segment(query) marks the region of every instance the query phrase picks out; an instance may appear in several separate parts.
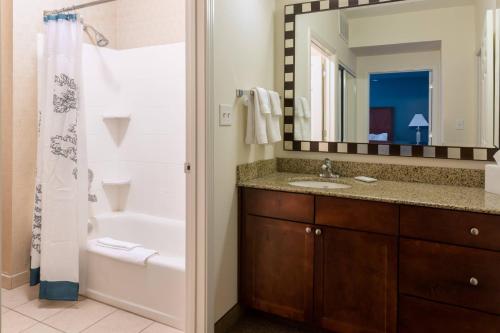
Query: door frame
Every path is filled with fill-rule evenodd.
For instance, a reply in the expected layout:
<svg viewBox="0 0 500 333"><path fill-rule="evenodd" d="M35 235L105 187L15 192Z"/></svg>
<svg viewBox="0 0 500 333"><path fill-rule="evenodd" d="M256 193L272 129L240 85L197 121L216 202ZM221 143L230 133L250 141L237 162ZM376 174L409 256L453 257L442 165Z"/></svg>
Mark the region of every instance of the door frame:
<svg viewBox="0 0 500 333"><path fill-rule="evenodd" d="M209 261L209 230L208 225L213 205L211 200L213 191L213 114L210 107L210 102L212 86L209 81L213 76L210 56L212 47L213 0L186 0L186 6L187 88L186 100L187 110L187 143L186 162L190 169L186 172L187 178L186 271L186 316L185 333L205 333L213 331L213 316L211 312L210 282L208 273Z"/></svg>

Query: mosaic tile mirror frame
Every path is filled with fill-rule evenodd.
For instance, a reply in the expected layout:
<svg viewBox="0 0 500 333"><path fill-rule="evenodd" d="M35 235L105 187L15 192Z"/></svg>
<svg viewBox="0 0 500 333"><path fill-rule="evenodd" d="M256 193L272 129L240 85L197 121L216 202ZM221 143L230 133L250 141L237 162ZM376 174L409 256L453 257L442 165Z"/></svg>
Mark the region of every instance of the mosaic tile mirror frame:
<svg viewBox="0 0 500 333"><path fill-rule="evenodd" d="M322 0L289 5L285 6L284 31L285 60L284 65L284 104L285 108L284 127L284 150L289 151L316 152L392 156L417 157L463 160L494 161L493 156L499 148L484 148L422 145L404 144L337 142L329 142L297 140L294 135L294 121L295 111L296 65L295 58L296 26L297 18L301 15L325 11L330 11L353 7L368 6L407 1L409 0Z"/></svg>

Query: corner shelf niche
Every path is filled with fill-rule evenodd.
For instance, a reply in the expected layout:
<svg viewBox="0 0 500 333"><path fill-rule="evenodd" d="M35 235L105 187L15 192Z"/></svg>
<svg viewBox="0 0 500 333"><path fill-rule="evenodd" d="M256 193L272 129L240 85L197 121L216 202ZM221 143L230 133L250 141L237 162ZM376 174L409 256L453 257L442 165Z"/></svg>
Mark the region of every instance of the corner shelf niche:
<svg viewBox="0 0 500 333"><path fill-rule="evenodd" d="M103 179L102 181L102 185L105 186L129 186L131 183L131 179L125 178L121 178L123 179Z"/></svg>
<svg viewBox="0 0 500 333"><path fill-rule="evenodd" d="M111 113L102 114L102 118L108 129L110 134L112 137L116 145L119 146L121 143L127 131L131 118L131 114L121 113L115 113L111 112Z"/></svg>
<svg viewBox="0 0 500 333"><path fill-rule="evenodd" d="M129 114L110 113L108 114L103 114L102 116L103 120L123 120L128 121L131 119L131 115Z"/></svg>
<svg viewBox="0 0 500 333"><path fill-rule="evenodd" d="M114 212L120 212L125 210L127 202L128 195L130 188L131 182L131 178L108 178L102 180L102 187L110 205L111 210Z"/></svg>

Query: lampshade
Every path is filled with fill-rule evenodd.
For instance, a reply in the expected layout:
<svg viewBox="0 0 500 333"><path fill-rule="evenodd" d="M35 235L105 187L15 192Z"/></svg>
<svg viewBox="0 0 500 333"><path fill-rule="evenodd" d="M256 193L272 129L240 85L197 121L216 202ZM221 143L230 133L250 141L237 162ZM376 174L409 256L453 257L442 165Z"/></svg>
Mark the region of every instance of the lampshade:
<svg viewBox="0 0 500 333"><path fill-rule="evenodd" d="M429 124L423 115L424 114L415 114L410 124L409 123L409 127L428 127L429 125Z"/></svg>

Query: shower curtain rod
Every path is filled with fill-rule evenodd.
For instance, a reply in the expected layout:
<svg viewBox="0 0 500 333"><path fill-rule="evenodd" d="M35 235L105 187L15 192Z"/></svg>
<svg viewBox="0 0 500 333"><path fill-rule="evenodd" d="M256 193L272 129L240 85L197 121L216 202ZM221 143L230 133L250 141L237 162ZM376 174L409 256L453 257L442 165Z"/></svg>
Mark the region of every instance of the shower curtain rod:
<svg viewBox="0 0 500 333"><path fill-rule="evenodd" d="M98 0L91 2L87 3L63 8L56 10L46 10L44 11L44 15L52 15L76 10L89 7L106 3L115 1L117 0Z"/></svg>

